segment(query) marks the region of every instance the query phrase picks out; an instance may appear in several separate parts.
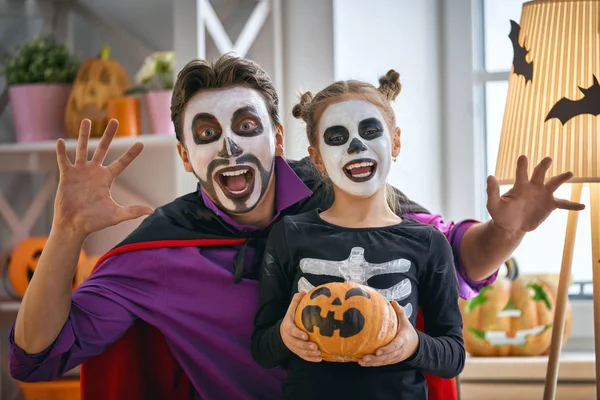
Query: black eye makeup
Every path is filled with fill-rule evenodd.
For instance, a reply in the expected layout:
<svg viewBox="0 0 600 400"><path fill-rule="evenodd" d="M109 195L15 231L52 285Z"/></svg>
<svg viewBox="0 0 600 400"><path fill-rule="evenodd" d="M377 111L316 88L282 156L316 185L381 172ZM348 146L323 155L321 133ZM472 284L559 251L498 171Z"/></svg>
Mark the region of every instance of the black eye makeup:
<svg viewBox="0 0 600 400"><path fill-rule="evenodd" d="M339 146L345 144L348 140L350 135L348 130L343 126L331 126L325 130L323 135L324 141L327 145L334 146Z"/></svg>
<svg viewBox="0 0 600 400"><path fill-rule="evenodd" d="M366 140L371 140L375 139L379 137L383 134L383 126L381 122L376 118L367 118L369 119L362 120L359 124L358 130L361 137Z"/></svg>
<svg viewBox="0 0 600 400"><path fill-rule="evenodd" d="M195 144L199 145L211 143L218 140L220 138L222 131L221 127L217 119L212 114L204 113L195 114L192 124L192 136Z"/></svg>
<svg viewBox="0 0 600 400"><path fill-rule="evenodd" d="M263 133L264 129L258 112L252 105L238 109L233 115L231 121L231 130L238 135L248 137L258 136Z"/></svg>

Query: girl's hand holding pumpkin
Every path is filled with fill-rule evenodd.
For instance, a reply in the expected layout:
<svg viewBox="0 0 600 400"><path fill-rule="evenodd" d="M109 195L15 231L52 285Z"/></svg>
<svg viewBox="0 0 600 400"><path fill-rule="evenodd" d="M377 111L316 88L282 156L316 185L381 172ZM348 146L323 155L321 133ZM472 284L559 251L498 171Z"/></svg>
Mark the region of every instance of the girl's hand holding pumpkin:
<svg viewBox="0 0 600 400"><path fill-rule="evenodd" d="M294 321L294 316L297 308L300 301L306 293L303 291L295 294L281 323L280 330L281 338L288 349L303 359L310 362L318 362L322 361L321 355L316 344L308 341L308 335L297 327Z"/></svg>
<svg viewBox="0 0 600 400"><path fill-rule="evenodd" d="M375 355L368 355L358 362L362 367L374 367L395 364L404 361L413 355L416 351L418 347L419 339L415 329L407 317L403 308L396 301L392 301L392 305L398 317L398 330L395 338L387 345L377 350Z"/></svg>
<svg viewBox="0 0 600 400"><path fill-rule="evenodd" d="M59 138L56 149L58 165L60 172L60 178L55 202L53 228L83 236L88 234L119 223L123 221L137 218L152 213L152 209L146 206L139 205L129 206L121 206L112 199L110 191L111 186L116 177L139 155L143 147L142 143L136 143L130 147L128 151L115 161L106 166L102 165L118 127L118 121L110 120L91 160L88 160L88 140L90 136L91 124L90 120L85 119L81 122L76 151L75 163L71 162L66 153L65 141Z"/></svg>

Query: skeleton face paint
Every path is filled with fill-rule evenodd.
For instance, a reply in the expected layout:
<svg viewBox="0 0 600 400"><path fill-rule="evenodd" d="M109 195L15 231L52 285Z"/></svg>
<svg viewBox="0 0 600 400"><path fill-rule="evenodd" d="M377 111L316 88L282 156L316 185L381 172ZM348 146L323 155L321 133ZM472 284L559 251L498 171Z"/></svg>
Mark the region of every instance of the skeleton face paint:
<svg viewBox="0 0 600 400"><path fill-rule="evenodd" d="M377 192L386 181L391 167L391 137L386 123L380 110L374 104L360 100L349 100L330 105L325 110L319 122L320 152L328 175L336 186L352 195L361 196L370 196Z"/></svg>
<svg viewBox="0 0 600 400"><path fill-rule="evenodd" d="M184 139L190 157L190 161L203 189L219 207L227 211L237 213L248 213L258 204L266 190L273 171L275 152L275 136L269 114L263 99L257 91L247 88L235 87L229 89L200 92L189 101L186 107L184 118Z"/></svg>

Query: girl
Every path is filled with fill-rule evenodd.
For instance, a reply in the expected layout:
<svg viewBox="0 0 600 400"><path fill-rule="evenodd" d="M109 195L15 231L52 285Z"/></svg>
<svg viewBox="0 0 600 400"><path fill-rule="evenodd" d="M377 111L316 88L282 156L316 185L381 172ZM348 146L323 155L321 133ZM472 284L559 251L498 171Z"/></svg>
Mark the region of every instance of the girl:
<svg viewBox="0 0 600 400"><path fill-rule="evenodd" d="M462 320L458 305L458 289L451 247L442 233L434 227L399 217L385 197L391 193L385 185L393 160L400 152L400 132L390 103L400 93L399 74L392 70L380 80L380 87L357 81L343 81L332 84L313 97L310 92L302 94L300 103L294 107L293 115L306 122L310 156L317 169L331 180L335 199L330 208L284 218L271 229L262 267L260 305L255 321L255 331L252 338L252 350L255 360L265 368L287 365L288 377L284 385L284 399L427 399L427 387L422 372L448 378L458 375L464 366L465 356L462 334ZM305 292L318 285L334 281L352 281L372 287L392 302L398 316L398 332L392 342L356 363L332 363L322 361L317 347L293 322L295 310ZM419 308L425 319L425 332L417 332L414 327Z"/></svg>

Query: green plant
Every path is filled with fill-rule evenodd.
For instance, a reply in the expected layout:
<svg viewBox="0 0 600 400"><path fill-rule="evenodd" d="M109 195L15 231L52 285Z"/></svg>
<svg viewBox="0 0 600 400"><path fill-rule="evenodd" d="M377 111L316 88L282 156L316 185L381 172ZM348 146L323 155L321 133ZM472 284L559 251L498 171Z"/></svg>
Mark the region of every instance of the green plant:
<svg viewBox="0 0 600 400"><path fill-rule="evenodd" d="M38 83L72 83L77 73L79 67L79 63L76 58L68 49L64 44L60 43L51 35L39 35L18 48L14 55L4 57L1 64L1 72L6 78L8 85Z"/></svg>

